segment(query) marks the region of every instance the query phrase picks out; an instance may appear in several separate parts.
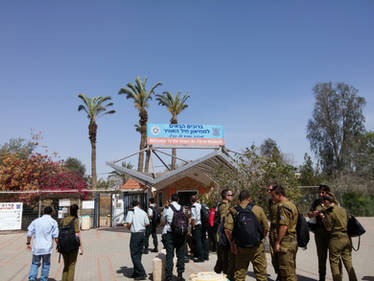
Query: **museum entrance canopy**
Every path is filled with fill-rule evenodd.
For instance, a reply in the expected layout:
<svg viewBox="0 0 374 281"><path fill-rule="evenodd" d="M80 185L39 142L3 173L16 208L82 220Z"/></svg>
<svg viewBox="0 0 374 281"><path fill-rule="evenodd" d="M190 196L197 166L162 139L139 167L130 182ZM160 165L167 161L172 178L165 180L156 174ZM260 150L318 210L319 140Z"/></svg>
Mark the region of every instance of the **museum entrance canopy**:
<svg viewBox="0 0 374 281"><path fill-rule="evenodd" d="M192 161L185 161L185 164L176 169L160 173L155 173L145 174L135 170L122 167L116 164L119 160L105 163L109 166L118 172L118 173L125 174L129 177L148 187L153 187L158 191L171 183L176 181L185 177L189 177L207 185L214 181L213 177L217 171L217 169L221 167L224 169L233 169L234 167L232 158L227 151L225 151L224 147L221 147L202 157ZM164 153L154 148L152 148L153 154L158 155L159 152Z"/></svg>

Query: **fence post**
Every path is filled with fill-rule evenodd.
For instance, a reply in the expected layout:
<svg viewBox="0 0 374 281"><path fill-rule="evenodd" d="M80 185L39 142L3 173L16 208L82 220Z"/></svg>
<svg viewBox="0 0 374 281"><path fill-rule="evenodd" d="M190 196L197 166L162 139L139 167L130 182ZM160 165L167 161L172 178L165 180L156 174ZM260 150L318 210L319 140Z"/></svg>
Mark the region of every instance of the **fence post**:
<svg viewBox="0 0 374 281"><path fill-rule="evenodd" d="M97 195L99 194L95 193L94 198L94 213L93 224L93 228L97 228L97 224L98 210L98 197Z"/></svg>
<svg viewBox="0 0 374 281"><path fill-rule="evenodd" d="M41 194L39 198L38 211L38 217L41 217Z"/></svg>

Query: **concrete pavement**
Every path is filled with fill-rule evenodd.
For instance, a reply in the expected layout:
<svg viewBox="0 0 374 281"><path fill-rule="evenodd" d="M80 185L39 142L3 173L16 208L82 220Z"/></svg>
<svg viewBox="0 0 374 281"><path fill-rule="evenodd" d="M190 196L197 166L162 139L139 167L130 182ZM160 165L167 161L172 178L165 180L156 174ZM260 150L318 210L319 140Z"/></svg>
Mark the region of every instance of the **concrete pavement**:
<svg viewBox="0 0 374 281"><path fill-rule="evenodd" d="M75 278L76 281L110 281L131 280L132 266L129 250L129 244L130 234L123 228L108 228L106 229L95 229L87 231L82 231L82 240L84 247L84 255L78 257ZM31 263L31 252L26 251L25 243L26 241L26 232L20 232L12 234L0 234L0 281L26 281ZM361 247L359 252L353 252L353 263L359 280L363 280L374 281L374 218L358 218L368 232L361 237ZM297 268L298 280L305 281L318 280L318 269L316 252L313 235L306 251L299 248L297 259ZM210 260L204 263L195 263L191 261L186 264L186 270L184 276L186 280L191 273L203 271L212 271L216 260L216 253L210 253ZM58 263L58 253L54 252L51 259L50 281L61 280L63 264L62 257L60 263ZM152 272L152 260L158 253L151 253L143 256L142 261L148 275ZM269 280L275 280L275 275L271 263L269 254L267 254ZM255 280L254 273L250 264L247 280ZM332 280L328 264L327 280ZM348 280L347 274L344 270L344 280ZM152 239L150 239L150 247L153 247ZM354 243L356 246L357 240L355 237Z"/></svg>

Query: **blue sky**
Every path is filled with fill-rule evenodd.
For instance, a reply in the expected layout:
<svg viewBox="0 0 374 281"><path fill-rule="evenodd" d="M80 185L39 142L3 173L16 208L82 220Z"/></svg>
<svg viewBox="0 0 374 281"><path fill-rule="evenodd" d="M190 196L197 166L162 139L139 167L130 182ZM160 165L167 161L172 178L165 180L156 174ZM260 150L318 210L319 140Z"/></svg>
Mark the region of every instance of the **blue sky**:
<svg viewBox="0 0 374 281"><path fill-rule="evenodd" d="M159 91L188 91L191 96L190 105L179 117L180 123L220 124L225 126L225 140L229 148L239 150L254 143L258 145L267 137L275 139L283 152L293 159L295 165L303 163L303 154L310 151L306 133L306 124L312 113L314 103L312 88L318 82L346 82L356 87L367 102L365 113L367 130L374 130L374 1L369 1L129 1L0 1L0 62L1 128L0 145L14 137L30 138L30 127L42 131L42 144L48 146L50 152L57 151L62 159L71 156L79 158L90 170L90 149L86 116L77 110L79 102L77 95L82 92L89 96L112 96L117 113L98 120L97 164L99 176L104 177L109 170L104 161L118 159L137 150L139 145L139 136L133 128L138 121L137 111L129 100L117 94L119 89L139 76L149 78L149 85L161 80L163 84ZM169 113L152 101L149 111L150 121L156 123L167 123L170 118ZM193 158L195 151L182 152L185 158Z"/></svg>

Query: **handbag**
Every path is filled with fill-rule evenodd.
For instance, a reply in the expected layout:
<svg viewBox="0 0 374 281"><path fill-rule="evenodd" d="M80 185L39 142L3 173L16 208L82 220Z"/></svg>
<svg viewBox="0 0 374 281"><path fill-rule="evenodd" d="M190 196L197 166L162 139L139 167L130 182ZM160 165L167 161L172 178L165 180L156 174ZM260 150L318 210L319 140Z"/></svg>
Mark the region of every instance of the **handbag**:
<svg viewBox="0 0 374 281"><path fill-rule="evenodd" d="M347 232L350 237L357 237L363 235L366 231L362 225L360 223L354 216L350 215L349 215L347 228Z"/></svg>
<svg viewBox="0 0 374 281"><path fill-rule="evenodd" d="M347 232L350 237L359 237L359 239L357 249L352 246L352 248L354 251L358 251L360 247L360 236L364 234L366 231L365 229L357 219L352 215L349 215L348 213L348 221L347 228Z"/></svg>

